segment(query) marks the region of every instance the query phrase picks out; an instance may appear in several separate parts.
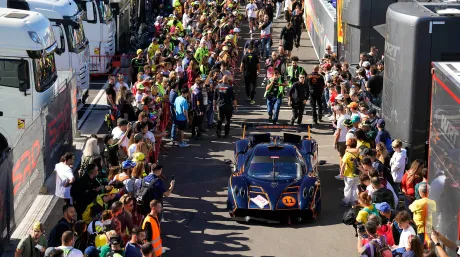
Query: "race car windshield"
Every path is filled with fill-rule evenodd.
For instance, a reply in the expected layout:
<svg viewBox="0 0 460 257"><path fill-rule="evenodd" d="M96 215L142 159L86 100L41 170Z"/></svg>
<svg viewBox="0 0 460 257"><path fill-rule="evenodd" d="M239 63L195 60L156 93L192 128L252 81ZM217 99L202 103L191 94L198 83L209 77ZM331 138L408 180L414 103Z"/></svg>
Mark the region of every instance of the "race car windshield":
<svg viewBox="0 0 460 257"><path fill-rule="evenodd" d="M250 164L248 175L255 178L267 180L286 180L300 178L302 174L302 165L295 156L254 156Z"/></svg>

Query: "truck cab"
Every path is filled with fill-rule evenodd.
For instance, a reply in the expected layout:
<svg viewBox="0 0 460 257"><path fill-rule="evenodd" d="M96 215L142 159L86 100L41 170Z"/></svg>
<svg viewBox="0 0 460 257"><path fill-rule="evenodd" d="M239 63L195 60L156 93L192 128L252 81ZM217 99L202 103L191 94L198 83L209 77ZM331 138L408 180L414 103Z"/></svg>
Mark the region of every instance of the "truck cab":
<svg viewBox="0 0 460 257"><path fill-rule="evenodd" d="M0 6L17 9L35 11L40 13L50 20L56 39L58 46L56 52L56 62L58 70L67 70L75 69L77 80L77 96L80 101L87 92L89 88L89 50L88 43L83 26L83 12L79 11L78 7L73 0L28 0L24 1L12 0L7 0L7 4L0 4ZM5 0L0 0L0 2Z"/></svg>
<svg viewBox="0 0 460 257"><path fill-rule="evenodd" d="M89 39L90 55L90 74L101 73L107 73L110 68L110 62L111 58L115 53L115 24L109 0L76 0L77 6L87 14L83 18L83 24L86 35Z"/></svg>
<svg viewBox="0 0 460 257"><path fill-rule="evenodd" d="M0 153L9 148L13 148L16 143L23 134L28 125L35 119L40 117L40 111L57 93L59 80L66 78L58 78L58 72L56 66L55 53L58 49L58 44L50 21L40 13L14 9L0 8L0 54Z"/></svg>

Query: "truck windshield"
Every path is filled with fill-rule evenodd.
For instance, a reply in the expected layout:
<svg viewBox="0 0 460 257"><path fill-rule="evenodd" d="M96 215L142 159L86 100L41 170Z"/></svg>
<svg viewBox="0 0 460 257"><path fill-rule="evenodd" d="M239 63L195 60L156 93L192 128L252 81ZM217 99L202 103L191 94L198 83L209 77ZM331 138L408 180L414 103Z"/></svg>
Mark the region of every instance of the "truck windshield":
<svg viewBox="0 0 460 257"><path fill-rule="evenodd" d="M99 1L98 2L98 7L101 18L101 22L104 23L109 23L112 19L113 16L112 15L111 9L109 4L105 4L103 0Z"/></svg>
<svg viewBox="0 0 460 257"><path fill-rule="evenodd" d="M86 39L82 23L80 20L78 23L78 28L76 28L71 25L67 25L68 36L68 40L71 44L74 51L79 52L84 49L84 44L86 43Z"/></svg>
<svg viewBox="0 0 460 257"><path fill-rule="evenodd" d="M35 85L37 92L43 92L52 86L57 79L57 72L55 63L54 52L49 54L41 57L34 60Z"/></svg>

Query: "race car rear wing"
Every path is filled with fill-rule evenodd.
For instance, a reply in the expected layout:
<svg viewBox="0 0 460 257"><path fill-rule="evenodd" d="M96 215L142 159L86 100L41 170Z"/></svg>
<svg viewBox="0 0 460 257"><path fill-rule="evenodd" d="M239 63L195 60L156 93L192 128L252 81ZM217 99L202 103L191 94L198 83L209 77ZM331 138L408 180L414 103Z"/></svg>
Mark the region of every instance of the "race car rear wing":
<svg viewBox="0 0 460 257"><path fill-rule="evenodd" d="M242 138L244 139L246 135L246 130L252 129L253 130L293 130L298 133L307 132L309 141L311 138L311 131L312 124L302 124L297 126L289 125L276 125L260 123L242 123L243 133ZM296 143L300 142L302 137L298 135L288 133L284 133L283 137L285 142ZM270 138L271 136L269 132L264 134L251 134L254 139L254 135L258 143L266 142L270 142Z"/></svg>

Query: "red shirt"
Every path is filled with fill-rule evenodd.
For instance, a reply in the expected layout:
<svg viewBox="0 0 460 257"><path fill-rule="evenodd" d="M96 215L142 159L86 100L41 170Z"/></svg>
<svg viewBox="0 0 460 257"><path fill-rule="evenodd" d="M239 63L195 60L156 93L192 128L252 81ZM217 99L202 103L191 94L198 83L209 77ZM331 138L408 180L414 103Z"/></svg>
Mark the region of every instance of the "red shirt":
<svg viewBox="0 0 460 257"><path fill-rule="evenodd" d="M405 190L406 194L414 197L415 195L415 185L423 180L421 179L413 179L413 180L410 184L408 181L408 175L410 171L406 171L404 175L403 176L401 183L401 189L403 192L403 188Z"/></svg>

